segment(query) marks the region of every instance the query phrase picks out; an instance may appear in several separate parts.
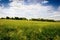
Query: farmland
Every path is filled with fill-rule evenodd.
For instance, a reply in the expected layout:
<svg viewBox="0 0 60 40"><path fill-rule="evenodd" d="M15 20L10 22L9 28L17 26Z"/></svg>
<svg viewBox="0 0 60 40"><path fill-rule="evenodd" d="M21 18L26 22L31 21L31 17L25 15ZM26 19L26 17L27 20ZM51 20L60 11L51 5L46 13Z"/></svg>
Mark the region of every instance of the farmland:
<svg viewBox="0 0 60 40"><path fill-rule="evenodd" d="M34 21L20 20L12 20L4 19L0 19L0 40L60 40L60 22L48 22L38 21Z"/></svg>

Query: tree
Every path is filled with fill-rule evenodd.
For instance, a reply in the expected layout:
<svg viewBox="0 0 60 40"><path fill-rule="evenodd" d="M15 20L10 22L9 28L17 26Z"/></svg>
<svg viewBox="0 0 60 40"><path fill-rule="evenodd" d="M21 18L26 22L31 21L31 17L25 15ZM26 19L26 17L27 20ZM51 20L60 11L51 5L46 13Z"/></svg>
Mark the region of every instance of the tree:
<svg viewBox="0 0 60 40"><path fill-rule="evenodd" d="M19 20L19 17L15 17L16 20Z"/></svg>
<svg viewBox="0 0 60 40"><path fill-rule="evenodd" d="M11 18L7 16L6 19L10 19Z"/></svg>

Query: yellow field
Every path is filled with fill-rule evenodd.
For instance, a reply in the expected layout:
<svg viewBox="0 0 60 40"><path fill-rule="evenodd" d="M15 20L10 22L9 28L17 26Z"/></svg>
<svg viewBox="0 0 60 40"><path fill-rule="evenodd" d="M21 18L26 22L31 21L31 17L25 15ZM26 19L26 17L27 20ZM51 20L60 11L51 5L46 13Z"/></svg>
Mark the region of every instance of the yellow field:
<svg viewBox="0 0 60 40"><path fill-rule="evenodd" d="M46 22L38 21L34 21L20 20L12 20L0 19L0 40L60 40L60 22Z"/></svg>

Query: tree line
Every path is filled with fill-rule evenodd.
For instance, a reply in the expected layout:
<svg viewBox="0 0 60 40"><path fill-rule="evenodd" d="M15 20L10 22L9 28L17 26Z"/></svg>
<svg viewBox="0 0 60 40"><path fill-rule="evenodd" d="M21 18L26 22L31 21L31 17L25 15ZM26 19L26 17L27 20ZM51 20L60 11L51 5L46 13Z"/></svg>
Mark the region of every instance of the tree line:
<svg viewBox="0 0 60 40"><path fill-rule="evenodd" d="M27 20L27 18L21 17L23 18L15 17L11 17L11 18L7 16L6 18L2 17L0 18L3 19L7 19L18 20Z"/></svg>
<svg viewBox="0 0 60 40"><path fill-rule="evenodd" d="M11 18L7 16L6 18L2 17L0 19L7 19L18 20L25 20L36 21L42 21L53 22L58 22L60 21L56 21L51 19L46 19L40 18L42 19L38 18L37 19L35 18L28 19L24 17L18 18L20 17L11 17Z"/></svg>

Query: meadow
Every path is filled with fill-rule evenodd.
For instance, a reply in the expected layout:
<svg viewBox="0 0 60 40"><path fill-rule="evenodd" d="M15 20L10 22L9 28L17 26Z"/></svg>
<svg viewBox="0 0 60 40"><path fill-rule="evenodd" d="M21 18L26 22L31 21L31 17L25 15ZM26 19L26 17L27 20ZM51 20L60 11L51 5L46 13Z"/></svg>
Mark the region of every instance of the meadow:
<svg viewBox="0 0 60 40"><path fill-rule="evenodd" d="M4 19L0 19L0 40L60 40L60 22L48 22L38 21L34 21L20 20L12 20Z"/></svg>

